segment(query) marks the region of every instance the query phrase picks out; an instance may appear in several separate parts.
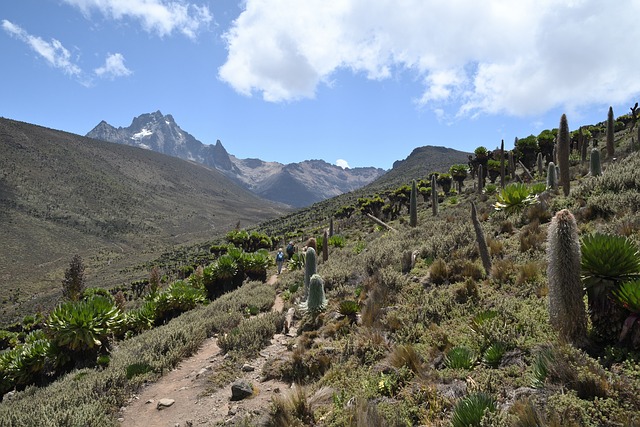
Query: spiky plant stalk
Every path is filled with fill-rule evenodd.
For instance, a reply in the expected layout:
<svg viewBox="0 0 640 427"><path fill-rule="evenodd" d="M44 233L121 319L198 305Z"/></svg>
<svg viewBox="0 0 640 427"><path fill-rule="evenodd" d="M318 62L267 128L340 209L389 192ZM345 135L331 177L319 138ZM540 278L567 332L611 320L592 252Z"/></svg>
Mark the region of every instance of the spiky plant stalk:
<svg viewBox="0 0 640 427"><path fill-rule="evenodd" d="M588 145L589 145L587 139L585 138L581 146L581 161L583 164L587 161Z"/></svg>
<svg viewBox="0 0 640 427"><path fill-rule="evenodd" d="M310 279L313 275L317 273L317 255L315 249L312 247L308 247L305 253L305 264L304 287L304 299L306 300L309 294L309 287Z"/></svg>
<svg viewBox="0 0 640 427"><path fill-rule="evenodd" d="M501 168L500 172L501 174L501 187L504 188L506 183L505 170L505 166L504 145L504 140L501 140L500 156Z"/></svg>
<svg viewBox="0 0 640 427"><path fill-rule="evenodd" d="M560 339L564 341L580 347L586 344L587 323L585 306L583 300L583 291L581 279L581 255L576 220L569 210L563 209L554 216L548 229L547 250L548 268L547 266L550 323L558 331Z"/></svg>
<svg viewBox="0 0 640 427"><path fill-rule="evenodd" d="M558 136L558 157L560 169L560 182L562 186L564 196L568 196L570 191L570 173L569 166L570 144L570 140L569 129L566 114L562 114L560 122Z"/></svg>
<svg viewBox="0 0 640 427"><path fill-rule="evenodd" d="M612 107L610 106L608 111L606 131L606 139L607 155L608 159L612 159L615 153L614 138L614 115Z"/></svg>
<svg viewBox="0 0 640 427"><path fill-rule="evenodd" d="M306 310L312 314L316 314L322 311L326 308L327 302L324 289L324 282L321 276L317 274L313 274L310 279L309 294L306 304Z"/></svg>
<svg viewBox="0 0 640 427"><path fill-rule="evenodd" d="M484 186L483 166L479 164L478 169L478 193L481 194L482 194Z"/></svg>
<svg viewBox="0 0 640 427"><path fill-rule="evenodd" d="M515 180L516 176L516 164L514 155L513 151L509 151L509 156L508 154L509 162L509 167L512 180Z"/></svg>
<svg viewBox="0 0 640 427"><path fill-rule="evenodd" d="M578 153L579 151L582 155L583 151L585 154L581 159L583 163L586 161L586 153L583 149L583 148L586 143L586 142L582 128L582 126L580 126L578 132Z"/></svg>
<svg viewBox="0 0 640 427"><path fill-rule="evenodd" d="M417 192L416 181L413 179L412 184L410 198L410 219L409 224L412 228L417 226Z"/></svg>
<svg viewBox="0 0 640 427"><path fill-rule="evenodd" d="M475 204L472 200L471 205L471 217L475 232L479 248L480 255L486 274L489 275L491 270L491 261L489 252L485 237L481 226L479 221L477 217L477 213Z"/></svg>
<svg viewBox="0 0 640 427"><path fill-rule="evenodd" d="M69 268L65 270L64 277L62 282L63 290L62 288L63 297L67 300L76 301L81 299L86 288L84 274L85 267L84 266L83 261L80 255L76 254L73 257L69 265Z"/></svg>
<svg viewBox="0 0 640 427"><path fill-rule="evenodd" d="M323 253L323 262L325 262L327 261L329 256L328 253L328 234L327 230L324 231L323 240L323 245L322 249Z"/></svg>
<svg viewBox="0 0 640 427"><path fill-rule="evenodd" d="M437 216L438 214L438 200L437 187L436 176L432 174L431 180L431 184L432 192L431 190L432 204L432 210L433 216ZM481 169L478 170L481 171Z"/></svg>
<svg viewBox="0 0 640 427"><path fill-rule="evenodd" d="M543 157L541 152L539 152L537 156L537 164L538 174L541 178L543 175Z"/></svg>
<svg viewBox="0 0 640 427"><path fill-rule="evenodd" d="M557 176L556 172L557 172L555 164L551 161L548 165L547 174L547 189L550 190L555 190L557 187Z"/></svg>
<svg viewBox="0 0 640 427"><path fill-rule="evenodd" d="M330 218L329 231L329 237L332 237L334 234L334 222L333 217Z"/></svg>
<svg viewBox="0 0 640 427"><path fill-rule="evenodd" d="M600 156L600 152L598 148L593 148L591 152L590 159L590 174L593 176L598 176L602 175L602 172Z"/></svg>

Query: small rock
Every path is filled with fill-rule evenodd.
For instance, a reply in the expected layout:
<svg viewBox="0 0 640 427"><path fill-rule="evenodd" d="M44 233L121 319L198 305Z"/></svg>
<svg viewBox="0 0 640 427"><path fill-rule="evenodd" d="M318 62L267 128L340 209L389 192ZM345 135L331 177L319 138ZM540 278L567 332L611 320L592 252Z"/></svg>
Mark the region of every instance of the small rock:
<svg viewBox="0 0 640 427"><path fill-rule="evenodd" d="M251 396L253 393L253 389L252 385L248 382L244 380L238 380L232 384L231 388L232 394L231 400L236 401L244 399Z"/></svg>
<svg viewBox="0 0 640 427"><path fill-rule="evenodd" d="M230 407L228 411L228 416L232 416L236 415L239 408L238 405L233 405L235 406Z"/></svg>
<svg viewBox="0 0 640 427"><path fill-rule="evenodd" d="M152 399L150 399L146 401L145 404L149 404L154 403L154 400Z"/></svg>
<svg viewBox="0 0 640 427"><path fill-rule="evenodd" d="M172 406L175 402L175 400L174 399L164 398L162 399L160 399L157 404L157 409L160 410L166 407L168 407Z"/></svg>
<svg viewBox="0 0 640 427"><path fill-rule="evenodd" d="M209 370L209 368L203 368L201 369L200 369L196 375L196 378L198 378Z"/></svg>
<svg viewBox="0 0 640 427"><path fill-rule="evenodd" d="M244 372L251 372L255 370L255 367L254 367L250 365L245 363L242 367L241 370Z"/></svg>
<svg viewBox="0 0 640 427"><path fill-rule="evenodd" d="M121 423L125 421L125 419L123 418L118 418L117 421Z"/></svg>

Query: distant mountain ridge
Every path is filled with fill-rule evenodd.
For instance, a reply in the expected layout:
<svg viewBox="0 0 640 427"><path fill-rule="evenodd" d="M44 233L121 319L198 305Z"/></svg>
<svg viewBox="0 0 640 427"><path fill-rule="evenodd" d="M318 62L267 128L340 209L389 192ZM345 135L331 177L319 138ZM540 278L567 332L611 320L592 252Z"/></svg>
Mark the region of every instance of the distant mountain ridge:
<svg viewBox="0 0 640 427"><path fill-rule="evenodd" d="M219 140L213 145L208 145L201 142L187 132L181 129L170 114L164 115L159 111L135 117L130 126L116 128L103 120L85 136L92 138L146 149L200 163L217 169L227 176L263 198L297 207L303 207L365 186L384 174L385 170L372 167L345 169L321 160L310 160L285 165L277 162L268 162L255 158L241 159L229 154Z"/></svg>

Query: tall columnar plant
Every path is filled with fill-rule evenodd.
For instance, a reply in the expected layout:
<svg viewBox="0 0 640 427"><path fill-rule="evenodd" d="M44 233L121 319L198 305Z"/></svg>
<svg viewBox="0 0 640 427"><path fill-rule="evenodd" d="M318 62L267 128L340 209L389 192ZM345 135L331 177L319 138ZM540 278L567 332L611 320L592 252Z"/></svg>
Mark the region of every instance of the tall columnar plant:
<svg viewBox="0 0 640 427"><path fill-rule="evenodd" d="M501 187L504 188L506 184L505 167L504 143L504 140L501 140L500 155L501 168L500 169L501 183Z"/></svg>
<svg viewBox="0 0 640 427"><path fill-rule="evenodd" d="M312 247L307 247L305 254L305 264L304 287L304 299L306 300L309 294L310 279L313 275L317 273L317 255L315 249Z"/></svg>
<svg viewBox="0 0 640 427"><path fill-rule="evenodd" d="M577 151L581 153L582 153L582 148L585 144L586 141L584 135L583 130L581 125L578 130L577 145ZM583 158L582 160L583 162L587 159Z"/></svg>
<svg viewBox="0 0 640 427"><path fill-rule="evenodd" d="M409 224L412 228L417 226L417 190L416 181L413 179L412 183L410 199L410 217Z"/></svg>
<svg viewBox="0 0 640 427"><path fill-rule="evenodd" d="M328 234L327 230L324 231L323 240L323 244L322 248L323 256L323 262L327 261L329 256L328 253L328 249L329 243Z"/></svg>
<svg viewBox="0 0 640 427"><path fill-rule="evenodd" d="M610 106L608 111L606 131L606 138L607 156L610 160L615 155L614 137L614 115L612 107Z"/></svg>
<svg viewBox="0 0 640 427"><path fill-rule="evenodd" d="M484 187L484 172L483 167L484 166L480 165L478 167L478 193L481 194L482 194Z"/></svg>
<svg viewBox="0 0 640 427"><path fill-rule="evenodd" d="M475 204L472 200L471 205L471 217L475 232L478 244L480 256L483 264L483 266L487 275L490 274L491 268L491 261L485 237L481 226L479 221L477 217L477 213Z"/></svg>
<svg viewBox="0 0 640 427"><path fill-rule="evenodd" d="M602 175L601 161L600 156L600 152L598 148L594 148L591 150L590 161L590 174L593 176L598 176Z"/></svg>
<svg viewBox="0 0 640 427"><path fill-rule="evenodd" d="M543 175L544 169L543 158L542 154L543 153L539 152L537 158L537 164L538 174L541 178Z"/></svg>
<svg viewBox="0 0 640 427"><path fill-rule="evenodd" d="M324 286L324 282L321 276L317 274L313 274L310 279L309 292L308 298L305 305L306 310L313 315L318 314L326 308L327 304L327 300L325 295Z"/></svg>
<svg viewBox="0 0 640 427"><path fill-rule="evenodd" d="M555 165L553 162L549 162L548 166L547 175L547 189L550 190L556 190L557 188L557 170Z"/></svg>
<svg viewBox="0 0 640 427"><path fill-rule="evenodd" d="M548 268L547 266L550 323L558 332L561 340L581 347L586 344L586 316L580 272L581 256L576 220L569 210L564 209L556 213L548 229L547 250Z"/></svg>
<svg viewBox="0 0 640 427"><path fill-rule="evenodd" d="M330 218L329 231L329 237L333 237L334 233L334 222L333 217Z"/></svg>
<svg viewBox="0 0 640 427"><path fill-rule="evenodd" d="M508 156L509 168L512 180L516 180L516 163L513 149L508 152Z"/></svg>
<svg viewBox="0 0 640 427"><path fill-rule="evenodd" d="M570 173L569 166L570 144L570 137L568 124L566 115L563 114L560 121L558 137L558 158L560 169L560 183L562 186L564 196L568 196L570 191Z"/></svg>
<svg viewBox="0 0 640 427"><path fill-rule="evenodd" d="M588 145L588 139L585 137L584 136L583 142L581 146L581 161L584 165L585 161L586 163L587 157L589 143Z"/></svg>
<svg viewBox="0 0 640 427"><path fill-rule="evenodd" d="M70 263L69 268L65 270L64 277L62 284L63 288L62 292L65 300L76 301L82 298L85 287L86 289L84 274L85 269L82 258L76 254L72 259Z"/></svg>
<svg viewBox="0 0 640 427"><path fill-rule="evenodd" d="M437 216L438 214L438 202L437 185L436 176L434 173L431 177L431 184L432 210L433 216Z"/></svg>

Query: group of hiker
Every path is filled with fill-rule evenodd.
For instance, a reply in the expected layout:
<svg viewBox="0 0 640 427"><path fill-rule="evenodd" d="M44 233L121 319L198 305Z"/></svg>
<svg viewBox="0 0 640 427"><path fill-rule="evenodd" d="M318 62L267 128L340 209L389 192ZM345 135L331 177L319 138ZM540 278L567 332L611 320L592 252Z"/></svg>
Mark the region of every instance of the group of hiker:
<svg viewBox="0 0 640 427"><path fill-rule="evenodd" d="M282 247L280 247L277 253L275 258L277 269L277 274L280 274L285 261L285 254ZM286 247L285 252L286 250L286 259L291 260L296 252L296 247L291 240ZM303 253L308 246L315 247L315 239L311 238L307 243L303 249Z"/></svg>

